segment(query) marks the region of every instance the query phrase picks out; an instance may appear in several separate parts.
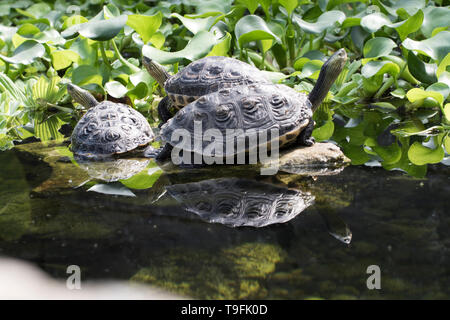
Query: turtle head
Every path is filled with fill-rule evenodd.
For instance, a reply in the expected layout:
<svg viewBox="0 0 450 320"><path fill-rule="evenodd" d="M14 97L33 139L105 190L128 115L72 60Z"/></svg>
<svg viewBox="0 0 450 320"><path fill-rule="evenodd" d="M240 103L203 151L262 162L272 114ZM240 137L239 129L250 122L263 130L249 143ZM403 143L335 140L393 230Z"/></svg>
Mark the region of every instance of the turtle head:
<svg viewBox="0 0 450 320"><path fill-rule="evenodd" d="M150 75L155 79L162 88L164 88L164 84L166 81L170 76L168 72L159 64L155 61L143 55L142 62L144 66L147 70Z"/></svg>
<svg viewBox="0 0 450 320"><path fill-rule="evenodd" d="M347 59L347 55L345 49L342 48L335 52L323 65L320 72L319 77L313 89L309 95L309 99L312 105L312 110L315 111L320 105L323 100L326 96L332 85L342 71L346 63Z"/></svg>
<svg viewBox="0 0 450 320"><path fill-rule="evenodd" d="M87 108L91 108L97 106L98 102L92 94L88 91L77 86L73 84L69 83L68 85L67 83L67 90L68 92L75 101L80 104Z"/></svg>

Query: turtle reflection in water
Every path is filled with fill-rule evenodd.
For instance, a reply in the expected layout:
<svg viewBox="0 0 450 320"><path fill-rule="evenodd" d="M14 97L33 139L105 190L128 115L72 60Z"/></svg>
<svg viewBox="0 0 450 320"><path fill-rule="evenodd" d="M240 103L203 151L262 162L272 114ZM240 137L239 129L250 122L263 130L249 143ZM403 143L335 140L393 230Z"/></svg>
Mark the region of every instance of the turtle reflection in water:
<svg viewBox="0 0 450 320"><path fill-rule="evenodd" d="M114 182L120 180L125 180L137 174L145 169L149 164L151 160L143 158L142 159L138 158L129 159L125 158L121 159L110 159L102 161L92 161L81 158L76 157L75 159L81 168L86 171L90 178L107 182Z"/></svg>
<svg viewBox="0 0 450 320"><path fill-rule="evenodd" d="M262 227L272 224L286 222L294 218L314 202L314 196L300 191L276 186L252 180L235 178L220 178L191 183L171 185L166 187L169 194L183 205L187 211L197 214L200 218L209 222L219 223L233 227L242 226Z"/></svg>

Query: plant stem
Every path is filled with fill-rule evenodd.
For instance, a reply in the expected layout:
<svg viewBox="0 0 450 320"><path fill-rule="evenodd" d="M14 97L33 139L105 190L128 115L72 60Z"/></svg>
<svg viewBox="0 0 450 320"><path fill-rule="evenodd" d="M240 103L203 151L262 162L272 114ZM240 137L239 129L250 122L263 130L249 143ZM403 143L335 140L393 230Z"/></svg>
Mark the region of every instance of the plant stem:
<svg viewBox="0 0 450 320"><path fill-rule="evenodd" d="M116 55L119 61L123 64L130 68L134 73L141 71L141 69L132 64L125 59L120 53L113 39L112 44L113 48Z"/></svg>
<svg viewBox="0 0 450 320"><path fill-rule="evenodd" d="M390 77L381 87L378 91L373 97L377 99L380 98L387 89L394 83L395 79L392 77Z"/></svg>
<svg viewBox="0 0 450 320"><path fill-rule="evenodd" d="M109 70L110 68L111 70L111 66L106 55L105 47L104 46L104 42L102 41L98 42L100 43L100 49L103 61Z"/></svg>

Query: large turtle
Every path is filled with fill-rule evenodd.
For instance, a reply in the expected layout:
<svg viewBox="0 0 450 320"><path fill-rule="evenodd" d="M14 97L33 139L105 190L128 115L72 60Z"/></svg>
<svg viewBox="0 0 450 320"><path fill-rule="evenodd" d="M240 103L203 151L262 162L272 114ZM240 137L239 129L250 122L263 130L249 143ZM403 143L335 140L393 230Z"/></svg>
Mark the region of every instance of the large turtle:
<svg viewBox="0 0 450 320"><path fill-rule="evenodd" d="M171 109L179 110L186 105L196 100L201 96L224 89L240 85L246 85L256 83L271 83L264 73L255 67L236 59L227 57L217 56L211 56L200 59L186 66L183 70L172 76L160 65L148 57L143 56L143 64L151 75L165 90L168 96L162 99L158 107L158 111L161 122L165 123L168 119L172 117Z"/></svg>
<svg viewBox="0 0 450 320"><path fill-rule="evenodd" d="M147 156L152 156L154 149L148 144L154 140L154 135L148 122L142 114L130 107L124 104L105 101L99 103L88 91L72 84L67 84L67 90L74 100L89 109L77 124L74 129L71 138L71 151L78 157L96 160L104 159L117 154L128 154L132 152L142 152Z"/></svg>
<svg viewBox="0 0 450 320"><path fill-rule="evenodd" d="M265 84L259 83L223 89L203 96L178 111L176 115L161 127L160 134L162 139L166 144L156 158L160 160L168 158L173 147L176 146L184 152L204 155L207 147L209 151L214 150L216 158L218 153L228 158L237 154L239 148L234 148L239 140L245 139L245 151L259 146L249 144L248 133L258 134L267 133L273 129L278 130L279 141L281 146L297 141L299 144L309 146L313 144L314 140L311 136L314 126L312 118L313 113L319 106L346 63L347 56L344 49L339 49L322 67L317 82L309 96L284 85ZM214 139L214 147L203 135L210 129L217 130L221 133L222 139ZM180 136L182 129L189 134L190 140L180 143ZM241 130L240 134L229 136L230 129ZM233 148L225 148L228 143L232 144ZM196 131L201 123L201 132Z"/></svg>

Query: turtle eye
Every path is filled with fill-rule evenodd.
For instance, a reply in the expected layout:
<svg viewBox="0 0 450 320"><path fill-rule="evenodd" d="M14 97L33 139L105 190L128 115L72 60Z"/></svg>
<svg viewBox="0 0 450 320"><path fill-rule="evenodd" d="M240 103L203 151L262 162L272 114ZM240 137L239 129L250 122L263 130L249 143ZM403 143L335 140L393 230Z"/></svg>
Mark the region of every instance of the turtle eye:
<svg viewBox="0 0 450 320"><path fill-rule="evenodd" d="M226 121L231 117L231 113L230 108L228 105L224 104L222 105L217 106L216 111L216 117L217 121L223 122Z"/></svg>

